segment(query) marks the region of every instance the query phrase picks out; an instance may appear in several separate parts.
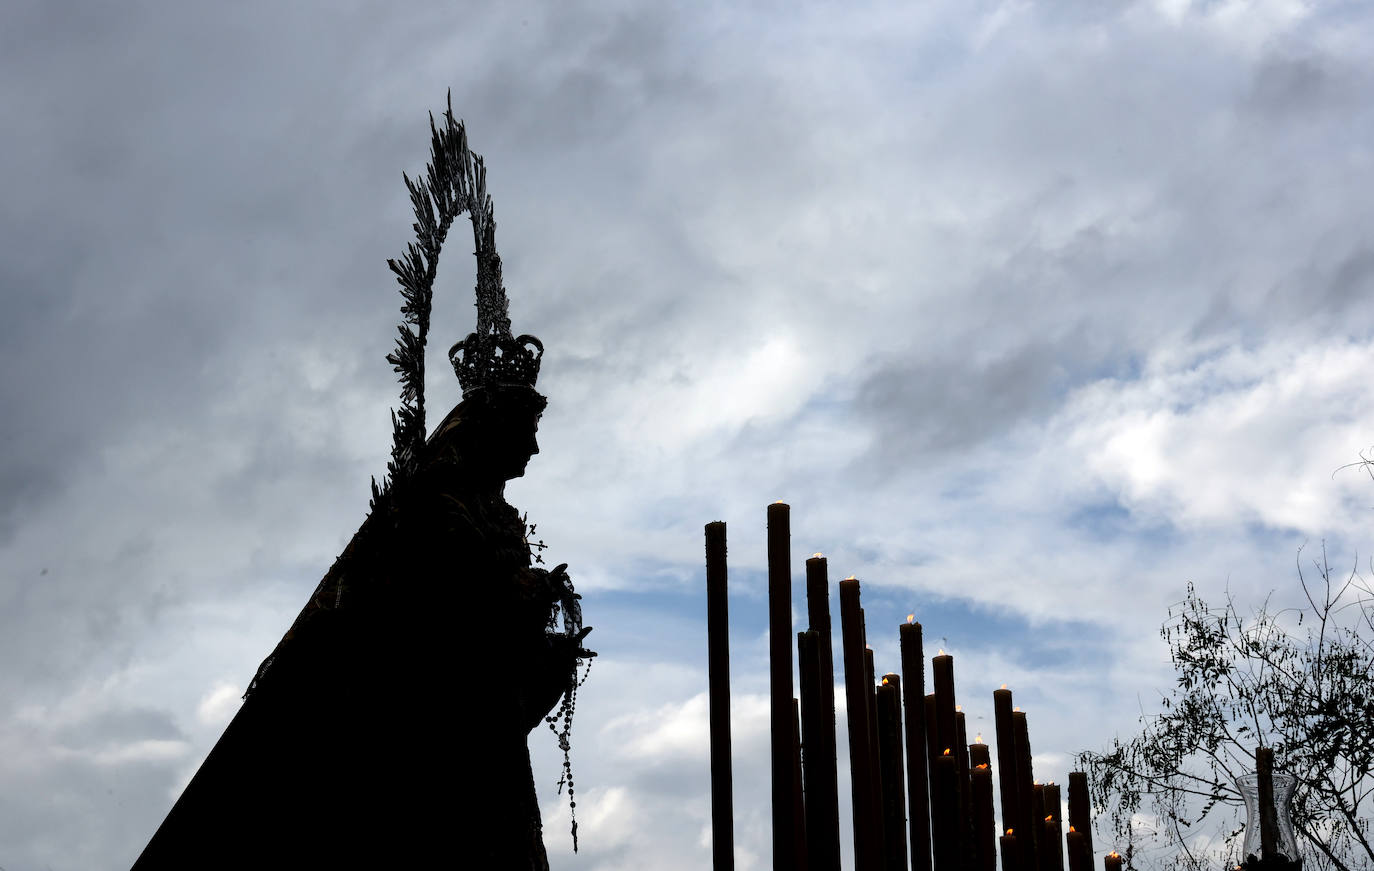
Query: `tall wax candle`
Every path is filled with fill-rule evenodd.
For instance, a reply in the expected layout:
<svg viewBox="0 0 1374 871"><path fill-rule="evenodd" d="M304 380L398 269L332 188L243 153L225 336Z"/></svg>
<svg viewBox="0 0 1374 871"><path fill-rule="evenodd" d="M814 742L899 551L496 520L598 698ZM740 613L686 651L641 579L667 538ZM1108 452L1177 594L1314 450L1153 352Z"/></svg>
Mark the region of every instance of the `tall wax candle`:
<svg viewBox="0 0 1374 871"><path fill-rule="evenodd" d="M1080 834L1085 843L1090 862L1093 851L1092 838L1091 808L1088 789L1086 772L1071 772L1069 776L1068 797L1070 825Z"/></svg>
<svg viewBox="0 0 1374 871"><path fill-rule="evenodd" d="M905 795L902 749L900 677L893 672L883 677L877 689L877 703L880 750L879 756L885 845L884 851L886 871L907 871Z"/></svg>
<svg viewBox="0 0 1374 871"><path fill-rule="evenodd" d="M976 830L979 823L977 797L970 791L970 816L974 828L972 837L983 838L987 844L990 857L987 861L996 866L995 844L997 829L992 801L991 761L989 747L984 743L980 733L973 743L968 745L968 762L971 774L981 765L988 770L988 811L989 816L986 824L988 831L986 835L979 835Z"/></svg>
<svg viewBox="0 0 1374 871"><path fill-rule="evenodd" d="M1043 812L1045 817L1054 824L1053 835L1051 841L1054 864L1052 868L1056 871L1063 871L1064 838L1063 837L1061 795L1060 787L1054 783L1048 783L1044 785L1043 799ZM1047 838L1049 828L1047 825Z"/></svg>
<svg viewBox="0 0 1374 871"><path fill-rule="evenodd" d="M773 863L775 871L793 871L797 863L795 852L796 835L793 808L793 766L791 736L795 728L792 724L792 644L790 554L790 507L781 501L767 507L767 548L769 592L772 804L773 840Z"/></svg>
<svg viewBox="0 0 1374 871"><path fill-rule="evenodd" d="M961 763L963 755L962 743L958 737L957 727L953 657L941 651L932 660L932 673L936 704L937 734L940 748L951 748L956 774L954 785L955 790L950 799L953 805L951 812L951 830L949 836L953 841L953 852L959 856L966 849L968 838L967 805L965 795L966 790L961 780L967 775Z"/></svg>
<svg viewBox="0 0 1374 871"><path fill-rule="evenodd" d="M1064 848L1060 822L1047 813L1042 824L1042 835L1039 846L1041 871L1063 871L1063 856Z"/></svg>
<svg viewBox="0 0 1374 871"><path fill-rule="evenodd" d="M871 692L865 665L863 634L860 612L860 584L856 578L851 577L839 582L844 670L847 706L853 815L853 835L856 871L878 871L881 867L881 840L874 837L881 832L871 822L879 814L873 806L874 784L876 779L869 743L869 696Z"/></svg>
<svg viewBox="0 0 1374 871"><path fill-rule="evenodd" d="M866 682L868 688L869 716L868 722L870 731L869 744L872 768L873 772L871 806L876 809L870 824L876 828L875 837L879 850L882 850L886 837L884 816L882 812L883 803L881 777L882 765L880 755L879 731L876 695L874 656L872 649L866 645L864 650ZM862 607L860 613L863 618Z"/></svg>
<svg viewBox="0 0 1374 871"><path fill-rule="evenodd" d="M993 787L990 765L985 762L977 765L970 770L970 797L973 821L973 854L975 871L996 871L997 860L996 851L996 833L993 800Z"/></svg>
<svg viewBox="0 0 1374 871"><path fill-rule="evenodd" d="M928 758L930 770L933 770L942 748L939 739L936 695L930 693L925 696L924 704L927 734ZM935 794L932 775L931 797L933 802Z"/></svg>
<svg viewBox="0 0 1374 871"><path fill-rule="evenodd" d="M864 652L866 683L870 690L871 716L870 722L872 730L871 740L876 753L877 751L876 686L876 679L873 650L866 646Z"/></svg>
<svg viewBox="0 0 1374 871"><path fill-rule="evenodd" d="M802 753L799 699L794 697L791 701L792 712L790 717L793 772L792 781L793 786L792 805L794 867L800 871L809 871L809 866L805 825L805 810L802 775Z"/></svg>
<svg viewBox="0 0 1374 871"><path fill-rule="evenodd" d="M908 793L909 797L909 829L911 864L912 871L931 871L931 844L929 782L929 760L925 722L924 701L925 690L922 627L912 614L908 616L908 622L899 626L904 705Z"/></svg>
<svg viewBox="0 0 1374 871"><path fill-rule="evenodd" d="M968 745L969 758L970 766L974 768L980 765L986 765L991 768L990 748L987 744L983 742L981 734L976 736L975 742Z"/></svg>
<svg viewBox="0 0 1374 871"><path fill-rule="evenodd" d="M932 660L932 675L936 700L938 745L941 750L954 747L957 741L955 701L954 666L953 657L941 651Z"/></svg>
<svg viewBox="0 0 1374 871"><path fill-rule="evenodd" d="M1007 833L1000 838L1000 844L1002 863L1002 871L1019 871L1021 855L1013 829L1006 829Z"/></svg>
<svg viewBox="0 0 1374 871"><path fill-rule="evenodd" d="M946 788L937 782L936 771L943 754L938 741L937 703L935 695L931 693L926 695L923 701L927 731L928 758L930 774L930 799L932 851L933 866L938 866L941 854L953 855L954 835L952 821L955 817L955 794L951 783L948 794L941 791ZM954 765L952 758L948 764Z"/></svg>
<svg viewBox="0 0 1374 871"><path fill-rule="evenodd" d="M1031 753L1025 712L1012 711L1017 769L1017 782L1019 826L1014 826L1022 835L1018 840L1022 850L1022 864L1026 871L1038 870L1037 839L1039 826L1033 812L1034 785Z"/></svg>
<svg viewBox="0 0 1374 871"><path fill-rule="evenodd" d="M822 684L823 672L820 661L820 633L812 629L798 634L798 661L802 696L801 700L805 825L809 871L838 871L840 864L838 832L838 806L826 790L837 782L833 750L825 745L827 726L834 727L833 717L826 709Z"/></svg>
<svg viewBox="0 0 1374 871"><path fill-rule="evenodd" d="M953 835L957 814L955 781L957 776L955 761L948 748L936 757L932 773L932 792L931 801L934 850L934 871L960 871L961 858L958 849L958 841Z"/></svg>
<svg viewBox="0 0 1374 871"><path fill-rule="evenodd" d="M1255 752L1258 800L1260 814L1261 850L1261 861L1268 862L1276 858L1278 836L1277 817L1273 793L1273 760L1274 756L1272 748L1258 747Z"/></svg>
<svg viewBox="0 0 1374 871"><path fill-rule="evenodd" d="M1061 791L1059 785L1052 782L1044 784L1044 812L1049 815L1057 822L1062 822L1062 812Z"/></svg>
<svg viewBox="0 0 1374 871"><path fill-rule="evenodd" d="M998 762L998 776L1000 791L1003 829L1013 829L1018 826L1023 826L1018 808L1018 779L1015 746L1015 729L1013 723L1013 700L1011 691L1004 685L994 692L994 716Z"/></svg>
<svg viewBox="0 0 1374 871"><path fill-rule="evenodd" d="M1043 839L1039 836L1043 833L1043 822L1046 817L1044 801L1044 784L1035 783L1032 788L1031 811L1032 828L1036 831L1037 851L1039 847L1039 842Z"/></svg>
<svg viewBox="0 0 1374 871"><path fill-rule="evenodd" d="M969 783L969 759L965 720L961 707L956 705L955 719L956 727L955 750L959 792L960 836L964 844L963 851L972 858L973 814Z"/></svg>
<svg viewBox="0 0 1374 871"><path fill-rule="evenodd" d="M807 745L807 760L817 760L817 769L806 776L806 795L808 811L808 837L814 846L809 857L812 871L825 871L839 868L839 829L835 684L827 560L817 552L806 561L807 594L810 629L818 633L816 654L819 662L820 703L817 715L818 734ZM817 804L816 812L812 812L812 802Z"/></svg>
<svg viewBox="0 0 1374 871"><path fill-rule="evenodd" d="M1082 832L1076 830L1071 824L1069 830L1066 835L1069 871L1092 871L1091 851Z"/></svg>
<svg viewBox="0 0 1374 871"><path fill-rule="evenodd" d="M712 799L712 851L714 871L734 871L729 665L726 543L726 523L718 521L706 524L707 603L711 793Z"/></svg>

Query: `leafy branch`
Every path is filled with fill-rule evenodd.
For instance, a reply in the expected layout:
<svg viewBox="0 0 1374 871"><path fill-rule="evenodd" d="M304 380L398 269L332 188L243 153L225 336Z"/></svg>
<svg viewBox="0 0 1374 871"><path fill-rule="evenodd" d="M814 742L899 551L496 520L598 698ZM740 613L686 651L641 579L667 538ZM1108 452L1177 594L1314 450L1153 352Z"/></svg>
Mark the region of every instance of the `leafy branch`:
<svg viewBox="0 0 1374 871"><path fill-rule="evenodd" d="M1374 600L1354 572L1343 582L1334 577L1324 549L1313 579L1297 567L1307 606L1306 610L1271 612L1268 599L1246 618L1228 592L1223 606L1210 607L1189 584L1185 600L1172 608L1161 632L1176 672L1176 685L1161 701L1162 714L1141 715L1142 731L1127 741L1115 740L1105 753L1083 752L1077 757L1088 772L1094 804L1107 809L1114 834L1131 849L1142 835L1169 848L1165 865L1190 868L1216 867L1225 854L1235 857L1243 826L1227 826L1213 838L1198 828L1228 811L1234 820L1241 803L1233 778L1252 769L1255 746L1273 747L1276 768L1297 777L1292 816L1310 867L1349 870L1374 864L1374 848L1369 833L1374 782L1374 652L1367 630L1374 627Z"/></svg>

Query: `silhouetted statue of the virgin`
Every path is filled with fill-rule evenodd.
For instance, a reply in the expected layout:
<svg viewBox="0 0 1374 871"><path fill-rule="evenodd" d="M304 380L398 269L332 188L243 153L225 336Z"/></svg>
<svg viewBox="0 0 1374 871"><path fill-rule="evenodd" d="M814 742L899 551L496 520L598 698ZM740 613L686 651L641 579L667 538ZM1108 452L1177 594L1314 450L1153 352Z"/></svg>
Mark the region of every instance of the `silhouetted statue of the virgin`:
<svg viewBox="0 0 1374 871"><path fill-rule="evenodd" d="M374 493L371 513L251 683L243 705L135 864L134 868L276 868L430 867L537 870L548 869L527 743L528 735L563 700L560 715L570 715L580 659L589 658L578 600L562 564L550 572L535 565L524 519L504 498L505 482L521 475L538 446L535 432L547 400L534 389L544 347L536 338L511 334L482 159L468 153L465 132L449 111L434 135L428 178L407 182L415 204L417 241L393 267L402 286L407 324L390 359L404 384L388 478ZM435 264L449 224L463 210L472 216L478 264L477 329L449 351L464 396L430 436L424 435L423 358Z"/></svg>

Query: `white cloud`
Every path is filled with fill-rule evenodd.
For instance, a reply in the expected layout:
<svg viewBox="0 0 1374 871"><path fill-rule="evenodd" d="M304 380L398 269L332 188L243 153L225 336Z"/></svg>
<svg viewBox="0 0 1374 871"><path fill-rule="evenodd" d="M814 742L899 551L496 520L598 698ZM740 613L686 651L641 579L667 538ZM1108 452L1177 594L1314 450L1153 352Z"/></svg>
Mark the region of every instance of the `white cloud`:
<svg viewBox="0 0 1374 871"><path fill-rule="evenodd" d="M213 688L203 695L196 711L196 718L202 726L219 727L225 726L240 706L243 692L242 687L227 681L219 681Z"/></svg>
<svg viewBox="0 0 1374 871"><path fill-rule="evenodd" d="M700 579L702 522L728 519L738 648L733 659L738 868L769 866L765 649L759 592L764 504L791 501L797 554L825 550L835 576L862 576L878 655L893 658L889 628L913 608L959 657L961 699L975 717L1003 680L1034 713L1033 742L1046 769L1126 729L1170 675L1155 625L1187 580L1253 597L1291 581L1295 547L1324 534L1367 550L1368 480L1330 472L1370 444L1371 221L1370 12L1290 1L1049 4L993 2L798 8L785 18L746 4L560 11L494 5L476 24L452 4L409 6L406 16L262 17L250 7L222 6L214 22L152 10L54 36L63 21L18 9L13 51L0 54L0 105L20 107L0 232L0 337L20 361L0 387L9 414L0 425L0 699L0 801L32 815L0 821L6 867L125 867L213 743L247 680L363 517L368 476L384 470L394 389L385 363L397 301L384 260L401 252L411 219L397 173L423 165L428 110L452 84L454 106L488 157L515 323L546 340L544 453L509 490L577 580L604 653L582 697L575 739L584 853L554 864L569 868L702 868L709 822ZM471 327L471 257L460 228L441 266L429 365L431 421L458 395L441 351ZM533 748L551 851L567 851L559 801L548 793L562 759L544 743ZM212 124L186 125L210 101Z"/></svg>
<svg viewBox="0 0 1374 871"><path fill-rule="evenodd" d="M1249 522L1314 534L1350 527L1349 502L1363 486L1358 476L1332 476L1340 460L1354 457L1368 437L1368 421L1374 418L1374 397L1367 391L1367 373L1374 360L1374 344L1339 341L1300 347L1279 341L1251 351L1238 348L1181 367L1150 367L1138 382L1107 381L1089 386L1070 399L1056 426L1068 445L1083 457L1086 475L1118 495L1124 505L1147 520L1162 521L1183 527L1220 526Z"/></svg>
<svg viewBox="0 0 1374 871"><path fill-rule="evenodd" d="M144 740L122 744L110 745L90 751L79 752L75 755L84 756L99 765L114 766L135 763L173 761L185 757L190 750L188 742L181 740Z"/></svg>
<svg viewBox="0 0 1374 871"><path fill-rule="evenodd" d="M611 720L602 727L629 758L658 763L672 762L709 761L709 708L708 693L702 692L682 702L671 702L651 710L638 710ZM734 693L730 700L732 740L738 745L746 747L767 733L769 720L769 699L760 694Z"/></svg>

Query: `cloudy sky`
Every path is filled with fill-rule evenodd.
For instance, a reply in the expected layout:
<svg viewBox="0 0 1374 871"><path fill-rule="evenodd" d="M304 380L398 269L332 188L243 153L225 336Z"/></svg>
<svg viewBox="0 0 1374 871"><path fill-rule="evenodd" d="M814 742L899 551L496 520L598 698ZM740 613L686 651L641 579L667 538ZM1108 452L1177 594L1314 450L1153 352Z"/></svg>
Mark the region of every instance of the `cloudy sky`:
<svg viewBox="0 0 1374 871"><path fill-rule="evenodd" d="M383 474L397 389L387 363L400 301L386 264L411 238L403 171L420 171L446 90L488 166L515 328L544 339L542 452L508 491L579 585L600 658L581 695L573 734L582 852L573 855L553 736L532 736L551 861L558 869L701 869L710 861L702 525L725 519L730 535L738 868L770 868L764 521L767 502L792 504L794 561L823 550L835 577L860 576L879 671L896 668L896 624L915 611L931 644L952 651L964 709L990 737L991 690L1008 682L1028 713L1038 776L1064 782L1072 754L1129 734L1171 681L1159 625L1192 580L1205 598L1296 596L1295 554L1304 543L1347 568L1370 553L1374 482L1346 465L1374 443L1374 198L1374 11L1360 3L1230 2L738 4L186 3L7 2L0 14L0 343L0 857L5 871L127 868L233 714L245 684L364 517L370 476ZM473 264L464 231L453 237L436 293L428 404L441 415L459 396L441 352L471 329Z"/></svg>

